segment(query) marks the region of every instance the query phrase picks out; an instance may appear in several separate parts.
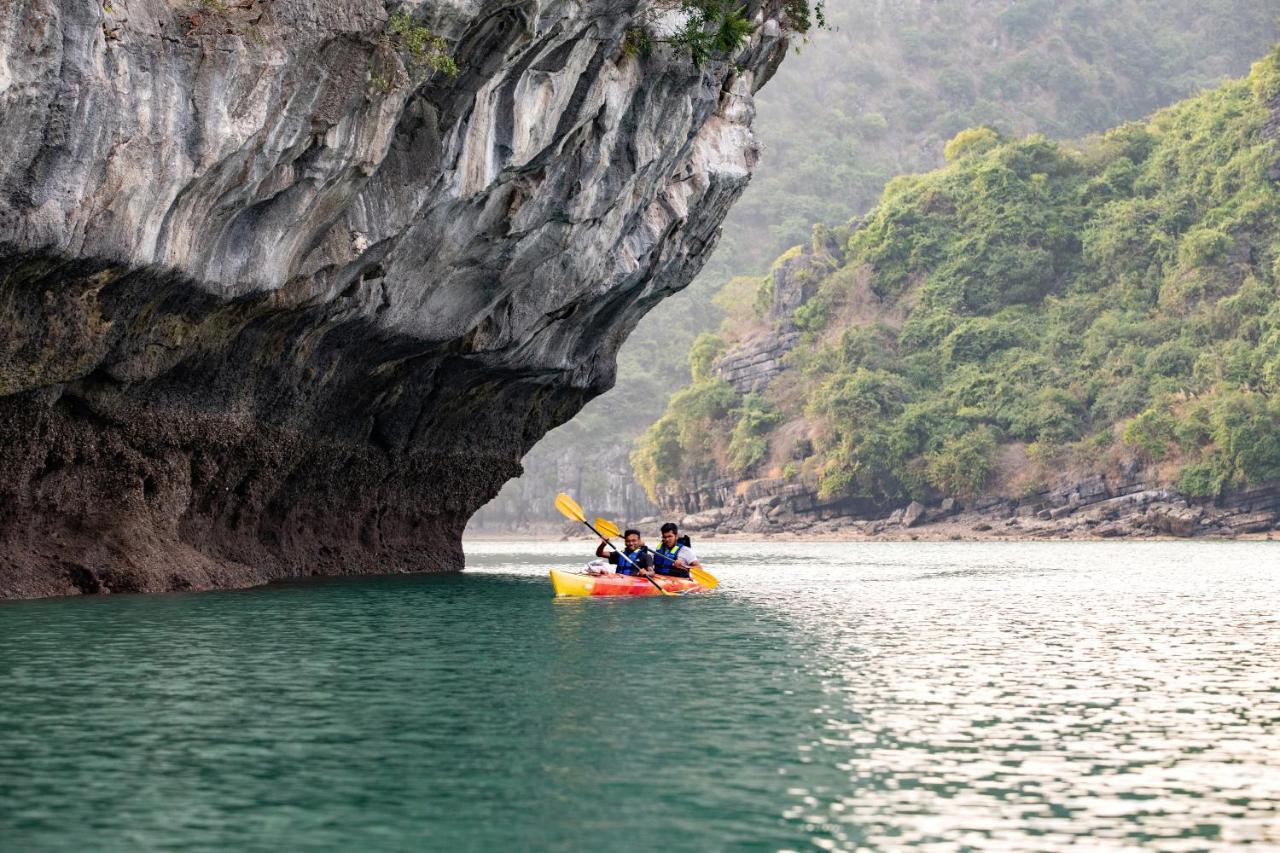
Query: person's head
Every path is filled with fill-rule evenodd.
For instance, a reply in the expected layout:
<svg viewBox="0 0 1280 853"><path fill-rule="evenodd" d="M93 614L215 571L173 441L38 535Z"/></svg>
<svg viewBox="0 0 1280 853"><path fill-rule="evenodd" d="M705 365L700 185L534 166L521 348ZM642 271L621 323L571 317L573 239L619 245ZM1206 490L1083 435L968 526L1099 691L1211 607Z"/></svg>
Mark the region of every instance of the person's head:
<svg viewBox="0 0 1280 853"><path fill-rule="evenodd" d="M662 525L661 529L662 541L663 545L667 548L672 548L676 543L678 535L678 529L675 523L668 522Z"/></svg>
<svg viewBox="0 0 1280 853"><path fill-rule="evenodd" d="M642 543L641 535L639 531L635 529L629 529L624 532L624 539L625 545L628 550L634 550L640 547Z"/></svg>

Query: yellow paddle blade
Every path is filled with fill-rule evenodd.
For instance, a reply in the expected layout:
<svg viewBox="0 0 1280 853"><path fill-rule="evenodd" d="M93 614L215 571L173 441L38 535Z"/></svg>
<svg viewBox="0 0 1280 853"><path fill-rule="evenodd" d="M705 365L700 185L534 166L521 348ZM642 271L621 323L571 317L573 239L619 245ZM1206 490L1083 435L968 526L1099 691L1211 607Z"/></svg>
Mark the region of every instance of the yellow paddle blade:
<svg viewBox="0 0 1280 853"><path fill-rule="evenodd" d="M555 507L566 517L576 521L585 523L586 519L581 506L565 493L559 493L555 500Z"/></svg>
<svg viewBox="0 0 1280 853"><path fill-rule="evenodd" d="M598 532L607 538L614 538L621 535L621 530L612 522L606 519L597 517L595 520L595 526Z"/></svg>
<svg viewBox="0 0 1280 853"><path fill-rule="evenodd" d="M690 567L690 574L692 578L705 587L709 589L714 589L719 585L719 581L715 577L705 570L698 567Z"/></svg>

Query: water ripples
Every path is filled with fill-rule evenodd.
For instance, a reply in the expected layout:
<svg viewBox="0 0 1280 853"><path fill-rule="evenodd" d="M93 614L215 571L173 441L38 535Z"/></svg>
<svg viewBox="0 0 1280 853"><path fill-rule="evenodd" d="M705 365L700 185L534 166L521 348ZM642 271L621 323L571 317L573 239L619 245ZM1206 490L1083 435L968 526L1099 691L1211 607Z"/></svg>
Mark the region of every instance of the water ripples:
<svg viewBox="0 0 1280 853"><path fill-rule="evenodd" d="M1280 843L1280 553L1272 544L1022 543L749 544L708 541L698 549L724 583L715 596L617 601L551 600L545 569L584 562L590 549L570 544L472 543L466 576L343 580L229 593L11 603L0 606L0 834L11 849L400 849L423 846L469 849L1066 849L1197 849Z"/></svg>

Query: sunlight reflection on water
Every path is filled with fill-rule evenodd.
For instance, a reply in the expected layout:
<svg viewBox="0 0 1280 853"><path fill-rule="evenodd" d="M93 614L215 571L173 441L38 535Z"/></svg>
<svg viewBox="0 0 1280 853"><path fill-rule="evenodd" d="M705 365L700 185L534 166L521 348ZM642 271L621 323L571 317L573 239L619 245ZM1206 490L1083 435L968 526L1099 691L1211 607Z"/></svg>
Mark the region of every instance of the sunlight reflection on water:
<svg viewBox="0 0 1280 853"><path fill-rule="evenodd" d="M744 599L786 616L810 655L795 664L822 687L824 700L807 712L819 722L787 768L785 821L803 829L810 843L829 849L915 845L1058 848L1086 840L1093 848L1156 844L1163 849L1201 849L1207 845L1280 841L1280 550L1269 543L921 543L823 544L707 542L698 549L727 585L721 596Z"/></svg>

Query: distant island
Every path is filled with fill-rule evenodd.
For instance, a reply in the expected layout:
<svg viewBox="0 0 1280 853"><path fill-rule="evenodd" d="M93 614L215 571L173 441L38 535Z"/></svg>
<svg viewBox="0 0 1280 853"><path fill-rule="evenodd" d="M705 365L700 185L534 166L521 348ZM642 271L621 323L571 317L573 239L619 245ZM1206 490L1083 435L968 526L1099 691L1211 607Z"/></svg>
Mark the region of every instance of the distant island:
<svg viewBox="0 0 1280 853"><path fill-rule="evenodd" d="M815 227L811 242L782 254L765 279L735 278L717 298L730 312L720 331L697 339L689 356L693 384L677 393L632 456L638 478L663 510L712 529L753 533L850 528L872 534L965 516L975 536L1006 528L1048 536L1237 535L1275 530L1280 516L1280 305L1276 297L1280 255L1280 49L1239 79L1101 135L1071 142L1005 137L987 126L964 130L947 143L945 168L893 180L869 215L840 228Z"/></svg>

